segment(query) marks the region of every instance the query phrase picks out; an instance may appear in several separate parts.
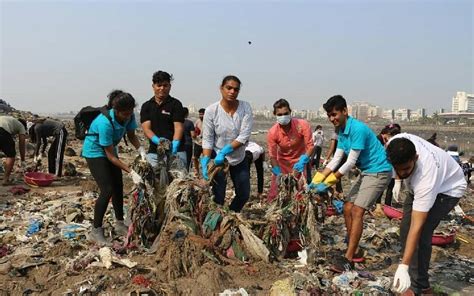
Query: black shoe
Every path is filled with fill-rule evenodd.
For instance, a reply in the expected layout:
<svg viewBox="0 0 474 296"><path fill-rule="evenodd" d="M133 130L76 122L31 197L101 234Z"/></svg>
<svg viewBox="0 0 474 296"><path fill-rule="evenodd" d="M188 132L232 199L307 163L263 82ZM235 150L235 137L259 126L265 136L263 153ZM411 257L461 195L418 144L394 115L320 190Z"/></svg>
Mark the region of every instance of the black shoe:
<svg viewBox="0 0 474 296"><path fill-rule="evenodd" d="M344 256L340 256L336 258L335 259L330 267L330 270L337 273L342 273L346 271L350 271L354 269L354 263L350 261L345 257Z"/></svg>

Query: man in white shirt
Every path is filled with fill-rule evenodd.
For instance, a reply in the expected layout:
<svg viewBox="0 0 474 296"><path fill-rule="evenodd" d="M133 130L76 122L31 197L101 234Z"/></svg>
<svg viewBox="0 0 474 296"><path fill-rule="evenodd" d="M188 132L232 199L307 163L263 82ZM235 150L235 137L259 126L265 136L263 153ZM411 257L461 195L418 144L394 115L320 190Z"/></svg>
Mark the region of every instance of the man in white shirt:
<svg viewBox="0 0 474 296"><path fill-rule="evenodd" d="M455 206L463 195L467 185L460 167L453 158L444 151L418 136L402 133L390 139L387 149L387 156L395 170L397 179L403 179L408 192L403 207L404 213L400 228L400 235L403 256L394 277L394 288L396 292L408 295L430 294L432 291L430 287L428 272L432 249L431 241L434 230L439 224L441 219L447 215Z"/></svg>
<svg viewBox="0 0 474 296"><path fill-rule="evenodd" d="M245 150L247 160L249 164L249 169L250 171L251 164L254 163L256 168L257 176L257 180L258 198L261 199L263 194L264 172L264 167L266 166L265 159L265 152L263 147L254 142L249 141L247 146Z"/></svg>

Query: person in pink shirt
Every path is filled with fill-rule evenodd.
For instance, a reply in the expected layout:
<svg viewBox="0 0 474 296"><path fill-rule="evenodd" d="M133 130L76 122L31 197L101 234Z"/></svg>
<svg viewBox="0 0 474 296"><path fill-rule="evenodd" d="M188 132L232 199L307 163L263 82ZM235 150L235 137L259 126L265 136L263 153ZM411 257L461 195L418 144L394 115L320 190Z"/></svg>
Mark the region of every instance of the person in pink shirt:
<svg viewBox="0 0 474 296"><path fill-rule="evenodd" d="M279 99L273 105L274 110L273 112L276 117L277 123L272 126L268 133L267 141L269 154L272 167L272 178L270 190L268 196L269 201L273 200L276 196L278 191L277 181L277 177L283 174L287 174L294 171L298 173L305 173L305 166L308 164L314 148L310 124L305 119L291 118L291 109L287 100L283 99Z"/></svg>

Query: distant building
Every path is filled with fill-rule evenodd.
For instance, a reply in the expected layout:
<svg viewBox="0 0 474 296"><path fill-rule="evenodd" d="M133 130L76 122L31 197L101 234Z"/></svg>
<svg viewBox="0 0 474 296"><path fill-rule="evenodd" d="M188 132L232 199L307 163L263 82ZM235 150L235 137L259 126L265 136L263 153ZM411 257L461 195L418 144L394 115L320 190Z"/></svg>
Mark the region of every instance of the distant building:
<svg viewBox="0 0 474 296"><path fill-rule="evenodd" d="M400 108L395 110L395 118L393 118L397 121L410 121L411 119L411 110L406 108Z"/></svg>
<svg viewBox="0 0 474 296"><path fill-rule="evenodd" d="M465 92L457 92L455 96L452 99L452 111L453 113L462 112L474 112L474 94L468 94Z"/></svg>
<svg viewBox="0 0 474 296"><path fill-rule="evenodd" d="M383 110L383 118L387 120L393 121L395 118L395 110L393 109L387 109Z"/></svg>
<svg viewBox="0 0 474 296"><path fill-rule="evenodd" d="M426 109L424 108L420 108L416 110L411 112L410 116L410 120L419 120L425 117L426 117Z"/></svg>

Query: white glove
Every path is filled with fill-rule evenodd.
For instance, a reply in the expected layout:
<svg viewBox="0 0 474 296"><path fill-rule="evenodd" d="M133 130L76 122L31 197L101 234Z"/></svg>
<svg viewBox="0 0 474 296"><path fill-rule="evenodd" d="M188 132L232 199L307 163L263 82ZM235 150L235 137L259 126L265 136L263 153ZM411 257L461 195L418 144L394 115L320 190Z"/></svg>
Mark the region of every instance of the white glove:
<svg viewBox="0 0 474 296"><path fill-rule="evenodd" d="M138 184L142 183L143 181L141 177L138 173L133 170L129 173L133 181L133 183L137 185Z"/></svg>
<svg viewBox="0 0 474 296"><path fill-rule="evenodd" d="M141 157L142 161L146 161L146 154L145 150L143 146L140 146L138 149L138 151Z"/></svg>
<svg viewBox="0 0 474 296"><path fill-rule="evenodd" d="M400 203L400 201L399 197L401 188L402 180L400 179L395 179L394 187L393 187L392 191L393 195L393 199L398 203Z"/></svg>
<svg viewBox="0 0 474 296"><path fill-rule="evenodd" d="M329 159L325 159L323 162L322 166L323 168L326 167L327 163L328 165Z"/></svg>
<svg viewBox="0 0 474 296"><path fill-rule="evenodd" d="M268 171L269 169L268 163L265 161L263 163L263 167L264 171Z"/></svg>
<svg viewBox="0 0 474 296"><path fill-rule="evenodd" d="M399 265L395 274L394 278L393 287L394 291L398 293L402 293L406 291L411 285L410 277L408 272L409 266L405 264L399 264Z"/></svg>

